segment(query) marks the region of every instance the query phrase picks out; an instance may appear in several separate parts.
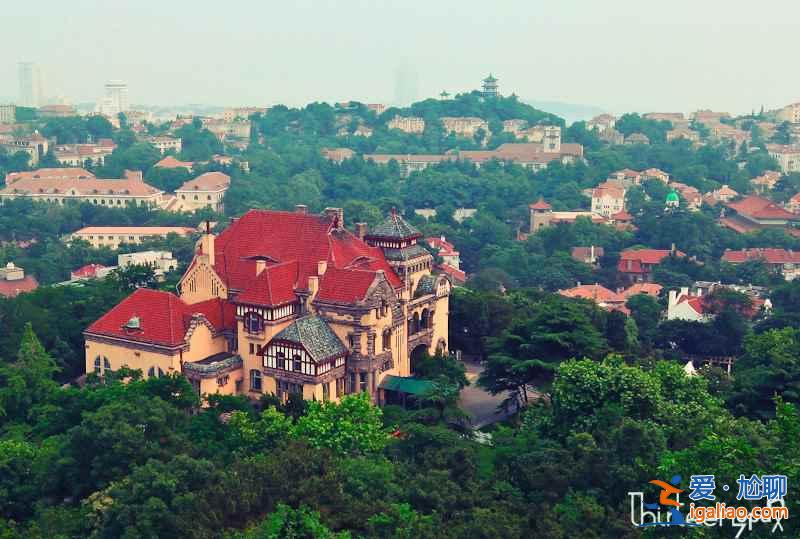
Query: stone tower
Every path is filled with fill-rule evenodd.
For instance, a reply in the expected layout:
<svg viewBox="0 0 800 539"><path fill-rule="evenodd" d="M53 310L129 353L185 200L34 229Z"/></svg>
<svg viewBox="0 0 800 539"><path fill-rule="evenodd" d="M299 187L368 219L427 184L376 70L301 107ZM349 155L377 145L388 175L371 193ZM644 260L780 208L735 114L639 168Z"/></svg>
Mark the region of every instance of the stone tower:
<svg viewBox="0 0 800 539"><path fill-rule="evenodd" d="M552 207L541 198L535 203L529 205L530 213L530 234L536 233L541 228L549 226L552 218Z"/></svg>

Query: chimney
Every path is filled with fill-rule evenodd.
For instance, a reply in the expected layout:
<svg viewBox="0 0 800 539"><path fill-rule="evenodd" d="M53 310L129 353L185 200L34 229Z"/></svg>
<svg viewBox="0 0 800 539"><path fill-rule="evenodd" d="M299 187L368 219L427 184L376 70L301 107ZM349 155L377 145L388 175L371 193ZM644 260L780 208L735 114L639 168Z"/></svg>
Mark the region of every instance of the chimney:
<svg viewBox="0 0 800 539"><path fill-rule="evenodd" d="M315 298L318 292L319 288L320 277L312 275L308 277L308 286L309 294L306 300L306 311L309 312L311 311L311 303Z"/></svg>
<svg viewBox="0 0 800 539"><path fill-rule="evenodd" d="M206 230L201 239L201 247L202 253L207 259L209 265L213 267L215 262L215 237L210 230L210 222L205 220L205 226Z"/></svg>
<svg viewBox="0 0 800 539"><path fill-rule="evenodd" d="M343 212L343 208L335 208L329 207L324 209L324 214L330 218L333 222L333 228L336 230L342 230L344 227Z"/></svg>
<svg viewBox="0 0 800 539"><path fill-rule="evenodd" d="M675 255L677 251L676 246L675 242L671 243L670 252L670 254Z"/></svg>
<svg viewBox="0 0 800 539"><path fill-rule="evenodd" d="M672 307L676 305L677 301L677 291L673 290L670 290L668 294L668 307Z"/></svg>
<svg viewBox="0 0 800 539"><path fill-rule="evenodd" d="M590 261L593 265L595 262L595 247L596 246L592 245L590 247Z"/></svg>
<svg viewBox="0 0 800 539"><path fill-rule="evenodd" d="M327 269L327 261L322 260L317 262L317 275L320 277L324 275Z"/></svg>
<svg viewBox="0 0 800 539"><path fill-rule="evenodd" d="M360 223L355 223L355 233L357 237L363 240L367 234L367 232L368 228L367 223L359 222Z"/></svg>
<svg viewBox="0 0 800 539"><path fill-rule="evenodd" d="M682 287L681 286L680 291L681 296L685 295L689 295L689 291L688 287Z"/></svg>
<svg viewBox="0 0 800 539"><path fill-rule="evenodd" d="M295 213L304 214L306 214L308 210L307 206L302 204L299 204L295 205Z"/></svg>
<svg viewBox="0 0 800 539"><path fill-rule="evenodd" d="M264 258L260 258L256 260L256 276L260 275L266 268L266 261Z"/></svg>

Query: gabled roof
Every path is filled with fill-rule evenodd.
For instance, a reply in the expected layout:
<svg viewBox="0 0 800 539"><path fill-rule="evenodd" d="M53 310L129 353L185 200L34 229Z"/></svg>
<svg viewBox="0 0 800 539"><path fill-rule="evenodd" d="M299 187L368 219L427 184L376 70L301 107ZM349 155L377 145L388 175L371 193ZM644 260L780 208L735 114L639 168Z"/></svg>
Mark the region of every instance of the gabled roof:
<svg viewBox="0 0 800 539"><path fill-rule="evenodd" d="M294 291L297 285L298 269L297 261L291 261L277 264L266 268L255 278L250 286L236 298L237 303L242 303L266 306L277 306L297 301L297 297Z"/></svg>
<svg viewBox="0 0 800 539"><path fill-rule="evenodd" d="M325 320L316 315L308 315L295 321L274 336L273 341L281 341L301 345L316 363L346 354L347 350Z"/></svg>
<svg viewBox="0 0 800 539"><path fill-rule="evenodd" d="M400 240L401 239L408 239L421 237L421 232L411 225L397 212L393 209L389 216L381 223L374 227L367 236L367 238L376 238Z"/></svg>
<svg viewBox="0 0 800 539"><path fill-rule="evenodd" d="M327 269L320 282L320 288L316 298L322 301L340 303L355 303L365 298L369 288L376 279L378 272L364 269L338 269L334 267Z"/></svg>
<svg viewBox="0 0 800 539"><path fill-rule="evenodd" d="M233 326L233 311L218 298L190 305L185 303L173 293L142 288L135 291L100 318L88 327L86 333L123 339L131 341L170 347L177 347L185 344L186 332L192 319L195 314L203 315L217 332ZM132 320L136 321L134 330L125 326L133 326Z"/></svg>
<svg viewBox="0 0 800 539"><path fill-rule="evenodd" d="M704 315L707 311L705 304L704 297L696 296L683 295L678 298L676 305L684 303L686 304L699 315Z"/></svg>

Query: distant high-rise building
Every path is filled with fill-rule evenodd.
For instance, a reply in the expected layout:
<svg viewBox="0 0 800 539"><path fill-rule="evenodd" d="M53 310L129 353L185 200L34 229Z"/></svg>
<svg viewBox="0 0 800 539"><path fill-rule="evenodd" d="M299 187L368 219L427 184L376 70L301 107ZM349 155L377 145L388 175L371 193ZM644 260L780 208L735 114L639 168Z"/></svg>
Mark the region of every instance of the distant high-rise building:
<svg viewBox="0 0 800 539"><path fill-rule="evenodd" d="M28 107L37 107L43 104L43 91L42 74L40 68L36 63L30 62L19 62L20 105Z"/></svg>
<svg viewBox="0 0 800 539"><path fill-rule="evenodd" d="M482 81L482 91L483 97L498 97L498 79L496 78L490 73L489 76Z"/></svg>
<svg viewBox="0 0 800 539"><path fill-rule="evenodd" d="M129 110L128 91L127 83L119 80L113 80L106 83L105 88L105 96L101 101L99 107L99 112L109 116L115 116L121 112L125 112Z"/></svg>
<svg viewBox="0 0 800 539"><path fill-rule="evenodd" d="M398 67L395 76L395 103L402 106L406 106L417 100L419 94L418 89L418 77L416 72L410 66L405 65Z"/></svg>

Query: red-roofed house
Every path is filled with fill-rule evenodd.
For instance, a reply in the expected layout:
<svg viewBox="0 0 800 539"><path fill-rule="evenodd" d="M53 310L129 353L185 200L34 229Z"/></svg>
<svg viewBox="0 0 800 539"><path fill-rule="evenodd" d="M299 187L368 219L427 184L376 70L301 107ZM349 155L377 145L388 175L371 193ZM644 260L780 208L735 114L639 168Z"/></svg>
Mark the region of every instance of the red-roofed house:
<svg viewBox="0 0 800 539"><path fill-rule="evenodd" d="M35 290L38 286L37 280L32 276L24 274L23 268L16 266L12 262L8 262L5 266L0 268L0 296L7 297L16 297L18 294Z"/></svg>
<svg viewBox="0 0 800 539"><path fill-rule="evenodd" d="M738 232L749 232L765 228L784 228L800 221L800 216L788 211L769 199L754 195L750 195L742 199L725 203L726 208L734 211L721 219L720 223Z"/></svg>
<svg viewBox="0 0 800 539"><path fill-rule="evenodd" d="M620 274L631 283L638 282L652 282L653 274L653 270L666 258L670 256L675 256L682 257L686 255L679 250L647 249L641 249L639 250L626 250L621 252L617 270Z"/></svg>
<svg viewBox="0 0 800 539"><path fill-rule="evenodd" d="M592 190L591 201L591 211L607 218L614 214L617 214L624 211L625 207L625 196L626 190L619 184L612 181L602 183Z"/></svg>
<svg viewBox="0 0 800 539"><path fill-rule="evenodd" d="M630 312L625 305L626 299L623 295L612 291L603 286L596 283L592 285L581 285L568 289L558 291L560 295L571 298L578 298L592 301L602 308L609 311L617 310L629 315Z"/></svg>
<svg viewBox="0 0 800 539"><path fill-rule="evenodd" d="M172 155L168 155L153 165L159 168L166 168L170 169L177 168L184 168L191 173L194 163L192 162L187 162L181 161L177 159Z"/></svg>
<svg viewBox="0 0 800 539"><path fill-rule="evenodd" d="M740 250L726 250L722 257L722 261L732 264L740 264L749 261L757 260L762 262L773 272L781 275L787 280L792 280L800 276L800 252L778 248L755 248Z"/></svg>
<svg viewBox="0 0 800 539"><path fill-rule="evenodd" d="M99 264L91 263L93 264L88 264L72 271L70 276L70 280L73 281L91 279L102 278L115 269L114 267L109 267Z"/></svg>
<svg viewBox="0 0 800 539"><path fill-rule="evenodd" d="M200 240L199 249L179 284L180 297L161 292L137 291L86 330L86 371L121 368L124 364L156 376L160 372L183 372L201 395L214 393L250 395L253 399L272 392L284 400L290 393L301 393L305 399L336 400L345 393L367 391L380 403L392 393L381 385L392 377L410 376L412 362L423 353L447 352L447 322L450 282L447 277L431 275L433 257L417 241L422 235L395 212L371 231L357 236L345 229L343 211L331 207L322 215L309 215L303 206L295 212L252 210L230 224L218 237L206 232Z"/></svg>
<svg viewBox="0 0 800 539"><path fill-rule="evenodd" d="M440 237L430 237L425 239L426 243L431 247L437 250L437 255L442 258L443 262L456 270L460 269L460 255L453 244L447 241L444 235Z"/></svg>
<svg viewBox="0 0 800 539"><path fill-rule="evenodd" d="M706 305L705 296L693 296L689 294L688 288L682 288L679 294L676 290L669 290L668 299L667 320L681 320L701 322L707 321L713 316Z"/></svg>

